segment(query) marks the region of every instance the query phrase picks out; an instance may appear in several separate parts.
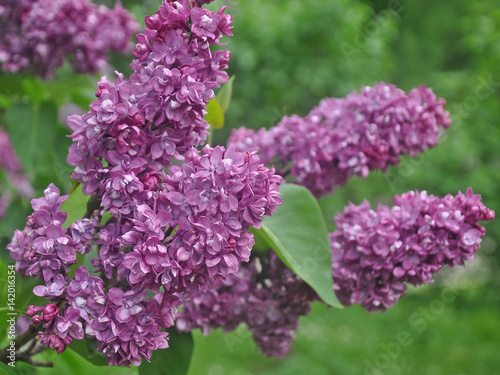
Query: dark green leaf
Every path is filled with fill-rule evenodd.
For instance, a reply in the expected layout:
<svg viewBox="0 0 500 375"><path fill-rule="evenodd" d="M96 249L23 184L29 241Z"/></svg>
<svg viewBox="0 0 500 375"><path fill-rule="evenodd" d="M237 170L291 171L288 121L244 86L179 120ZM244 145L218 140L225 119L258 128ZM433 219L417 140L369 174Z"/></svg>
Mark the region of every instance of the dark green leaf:
<svg viewBox="0 0 500 375"><path fill-rule="evenodd" d="M194 346L193 338L191 333L185 334L171 331L169 335L169 348L154 351L150 363L144 360L139 367L139 375L186 375L188 371Z"/></svg>
<svg viewBox="0 0 500 375"><path fill-rule="evenodd" d="M211 127L215 129L219 129L223 128L225 120L224 117L224 113L220 104L217 98L212 98L207 105L207 113L205 116L205 120L209 123Z"/></svg>
<svg viewBox="0 0 500 375"><path fill-rule="evenodd" d="M300 277L315 290L325 303L335 307L342 307L335 296L333 289L333 283L331 267L331 250L326 225L318 203L309 190L301 186L293 184L284 184L279 187L283 203L272 216L264 220L260 232L265 237L272 248L276 250L281 259Z"/></svg>
<svg viewBox="0 0 500 375"><path fill-rule="evenodd" d="M232 76L221 88L218 94L217 95L217 99L219 102L221 106L223 112L225 113L229 107L231 102L232 94L233 83L236 76Z"/></svg>
<svg viewBox="0 0 500 375"><path fill-rule="evenodd" d="M82 185L78 185L70 195L68 199L62 204L61 210L68 213L67 219L63 226L68 227L74 222L78 219L82 219L85 214L87 209L87 204L89 197L84 195L82 191Z"/></svg>
<svg viewBox="0 0 500 375"><path fill-rule="evenodd" d="M72 350L78 354L89 362L97 366L108 366L108 363L103 353L97 351L97 342L93 339L87 339L85 338L81 340L75 340L67 347Z"/></svg>

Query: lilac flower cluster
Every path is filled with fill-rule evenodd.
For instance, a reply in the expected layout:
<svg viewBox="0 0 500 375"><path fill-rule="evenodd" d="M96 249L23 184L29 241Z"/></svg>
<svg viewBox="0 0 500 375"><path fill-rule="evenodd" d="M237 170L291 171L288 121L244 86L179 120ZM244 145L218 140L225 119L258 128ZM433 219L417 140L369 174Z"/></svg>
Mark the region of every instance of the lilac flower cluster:
<svg viewBox="0 0 500 375"><path fill-rule="evenodd" d="M59 315L60 311L56 304L51 303L45 306L29 306L27 310L27 314L35 324L42 323L45 331L39 333L39 337L40 343L47 345L51 349L56 350L58 354L62 353L68 345L72 343L73 339L82 339L84 336L83 325L78 321L79 315L78 310L72 307L65 309L64 314ZM40 312L40 315L35 315Z"/></svg>
<svg viewBox="0 0 500 375"><path fill-rule="evenodd" d="M146 290L140 292L133 290L124 291L120 288L115 287L109 288L106 294L102 293L103 287L101 278L89 277L88 271L81 266L76 272L80 272L68 286L68 300L79 306L80 314L85 321L86 327L85 333L88 337L95 338L100 345L97 349L105 353L109 364L117 366L132 364L136 366L140 365L142 358L149 360L154 350L168 347L167 337L168 333L161 329L171 326L173 322L172 311L178 303L161 293L148 300L145 300ZM85 290L88 285L91 290Z"/></svg>
<svg viewBox="0 0 500 375"><path fill-rule="evenodd" d="M16 194L25 198L31 198L33 195L33 189L29 180L25 174L17 156L10 141L8 134L4 129L0 127L0 172L4 172L6 176L6 179L15 190ZM0 220L4 217L14 196L4 184L4 182L0 180Z"/></svg>
<svg viewBox="0 0 500 375"><path fill-rule="evenodd" d="M0 59L1 69L6 72L14 73L25 71L47 78L53 77L55 69L63 64L64 57L69 59L76 72L82 73L99 71L105 67L107 61L106 52L111 51L126 53L130 51L130 37L138 30L138 25L130 14L118 2L112 10L102 5L98 6L86 0L5 0L0 7Z"/></svg>
<svg viewBox="0 0 500 375"><path fill-rule="evenodd" d="M181 160L189 148L204 144L209 125L204 119L206 104L214 95L213 89L228 80L226 69L230 53L226 50L210 51L210 45L219 44L222 35L231 35L231 16L223 14L225 7L214 13L196 6L192 7L188 0L174 1L165 1L154 16L146 17L147 30L137 36L137 44L133 52L136 59L130 64L134 72L127 82L121 74L114 84L103 78L95 95L99 98L90 105L90 111L82 116L69 116L68 124L73 131L73 144L69 150L68 163L77 167L72 177L84 183L84 193L102 195L105 190L118 197L110 199L104 198L105 208L111 208L112 212L121 207L124 196L139 189L156 190L163 176L162 167L170 165L172 158Z"/></svg>
<svg viewBox="0 0 500 375"><path fill-rule="evenodd" d="M118 268L118 275L126 280L135 289L147 288L156 292L161 287L170 292L205 291L211 289L213 281L235 273L240 263L248 261L251 249L254 243L253 236L248 230L249 226L259 227L265 215L270 215L281 202L277 190L282 179L260 164L254 155L236 152L233 148L212 147L204 146L201 156L194 148L186 154L185 165L171 165L160 190L156 193L137 194L130 202L130 215L122 212L120 222L113 221L103 228L100 234L102 245L99 258L94 264L108 275L112 274L113 269Z"/></svg>
<svg viewBox="0 0 500 375"><path fill-rule="evenodd" d="M276 126L268 130L262 129L255 131L243 128L233 131L228 144L235 144L239 151L258 151L263 162L276 164L278 174L285 176L290 174L296 183L306 186L318 197L332 192L336 187L344 185L352 175L366 177L370 170L377 169L386 170L388 166L393 166L399 164L399 156L406 154L414 157L426 149L437 145L440 126L446 128L451 124L448 113L443 108L445 103L444 99L437 99L431 90L422 86L412 90L407 95L401 90L392 85L382 83L372 87L362 87L360 94L353 92L343 99L325 98L304 119L296 115L286 117Z"/></svg>
<svg viewBox="0 0 500 375"><path fill-rule="evenodd" d="M243 264L237 275L231 276L224 281L217 282L215 287L211 292L194 295L184 301L182 311L176 316L176 328L182 332L188 332L199 327L205 335L209 334L211 328L221 328L226 332L236 329L241 323L245 323L261 351L270 357L283 358L287 353L295 337L294 332L298 328L299 317L308 314L310 310L310 302L318 299L316 293L306 284L283 264L274 251L252 255L251 263Z"/></svg>
<svg viewBox="0 0 500 375"><path fill-rule="evenodd" d="M371 210L369 203L365 201L359 206L351 205L335 218L337 229L330 236L333 260L332 264L335 292L343 305L360 304L368 311L386 310L397 302L406 292L406 283L417 285L433 282L433 274L437 272L445 265L463 265L466 260L472 260L486 230L477 222L481 220L493 220L495 213L482 204L480 195L474 195L470 187L464 196L460 191L456 196L448 195L443 198L429 195L425 192L412 191L393 198L395 205L391 208L381 205L375 210Z"/></svg>

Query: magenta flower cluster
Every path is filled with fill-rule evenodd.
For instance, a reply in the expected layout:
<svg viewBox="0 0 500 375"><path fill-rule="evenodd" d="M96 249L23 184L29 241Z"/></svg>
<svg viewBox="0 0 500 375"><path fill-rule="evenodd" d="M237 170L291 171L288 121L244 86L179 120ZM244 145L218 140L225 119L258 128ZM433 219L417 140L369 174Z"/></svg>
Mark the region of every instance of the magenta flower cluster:
<svg viewBox="0 0 500 375"><path fill-rule="evenodd" d="M477 221L492 220L495 213L482 204L480 195L474 195L470 187L464 196L460 191L456 196L448 195L442 199L424 192L413 191L394 197L394 206L391 208L381 205L375 210L371 209L369 203L365 201L359 206L351 205L335 218L337 229L330 236L332 251L332 264L335 293L343 305L360 304L369 312L384 311L397 302L406 292L406 283L417 285L433 282L433 274L439 271L444 265L455 266L472 259L486 231Z"/></svg>
<svg viewBox="0 0 500 375"><path fill-rule="evenodd" d="M112 10L102 5L98 6L86 0L6 0L0 6L0 28L3 32L0 36L0 64L3 71L13 73L24 71L47 78L53 77L55 69L63 64L64 59L68 59L77 73L100 72L106 65L108 51L127 53L131 50L130 38L139 28L134 19L118 2Z"/></svg>
<svg viewBox="0 0 500 375"><path fill-rule="evenodd" d="M73 130L73 142L68 155L68 163L76 166L73 176L82 184L83 193L90 196L85 217L65 228L66 213L59 209L65 199L53 184L48 187L43 198L32 200L33 212L24 231L17 231L8 247L19 273L42 279L45 283L34 288L34 293L52 301L47 306L31 307L32 321L41 325L40 341L60 352L74 339L80 339L85 335L96 342L111 365L139 365L143 358L149 360L153 350L168 347L166 328L173 326L176 309L190 294L210 291L214 284L237 272L240 262L247 262L254 242L253 236L248 230L250 226L259 227L265 216L269 216L281 202L278 191L282 178L261 164L255 154L206 145L201 152L193 147L203 144L208 128L204 115L208 100L214 96L213 89L227 80L226 68L229 52L222 50L211 52L210 45L219 42L222 36L231 34L231 16L223 15L224 7L216 13L200 8L199 2L165 1L156 15L146 18L147 30L138 36L132 65L134 72L127 82L121 74L115 83L102 79L94 101L85 115L68 117L68 123ZM90 252L94 248L98 255L91 260L94 271L79 266L70 278L70 267L76 264L76 255ZM172 163L173 158L184 163Z"/></svg>
<svg viewBox="0 0 500 375"><path fill-rule="evenodd" d="M5 216L13 198L17 195L26 198L31 198L33 195L33 189L28 178L24 172L21 164L13 148L8 134L4 129L0 127L0 172L4 173L7 181L15 191L13 194L3 181L0 181L0 220Z"/></svg>
<svg viewBox="0 0 500 375"><path fill-rule="evenodd" d="M279 174L283 176L290 175L295 183L306 186L318 197L332 192L337 187L344 185L351 176L366 177L370 170L379 169L385 171L388 166L398 165L400 155L410 155L414 157L426 149L437 145L440 127L447 128L451 123L448 112L443 109L445 103L444 99L437 99L431 90L422 86L412 90L407 95L401 90L392 85L382 83L372 87L363 87L360 93L352 92L345 99L325 98L304 119L296 115L283 118L279 124L269 130L261 129L257 131L244 128L233 130L228 144L235 144L239 151L258 151L263 162L274 164Z"/></svg>
<svg viewBox="0 0 500 375"><path fill-rule="evenodd" d="M199 327L205 335L209 334L211 328L222 328L224 332L234 331L241 323L246 325L258 347L266 355L278 358L284 357L288 352L299 324L299 317L308 314L310 310L310 302L318 300L316 293L287 267L278 257L274 251L253 254L250 262L241 266L237 275L231 276L224 281L217 282L215 288L207 293L200 293L185 300L181 311L176 318L176 328L182 332L188 332Z"/></svg>

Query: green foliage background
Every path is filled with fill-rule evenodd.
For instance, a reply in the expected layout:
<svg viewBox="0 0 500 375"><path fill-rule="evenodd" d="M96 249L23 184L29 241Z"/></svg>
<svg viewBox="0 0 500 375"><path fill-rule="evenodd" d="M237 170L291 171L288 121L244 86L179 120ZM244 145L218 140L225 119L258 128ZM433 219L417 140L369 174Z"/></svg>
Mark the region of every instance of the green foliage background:
<svg viewBox="0 0 500 375"><path fill-rule="evenodd" d="M215 143L224 144L231 127L272 127L284 115L296 113L304 115L325 96L343 96L353 90L382 81L393 83L405 90L424 84L433 88L437 96L446 98L453 123L438 146L416 159L404 158L400 166L389 170L388 174L374 173L364 180L353 180L331 197L320 201L328 221L349 201L359 204L365 198L375 204L391 202L392 195L418 188L440 196L470 187L482 195L486 205L500 213L499 187L500 183L500 70L500 9L496 0L468 1L409 1L230 0L214 2L216 7L224 3L235 17L234 35L228 46L233 53L229 73L236 76L232 103L226 115L226 128L215 133ZM465 268L443 272L435 284L412 290L389 312L370 315L356 307L340 310L314 304L312 313L304 318L289 356L281 360L269 359L258 353L244 327L226 336L217 330L207 338L196 332L193 359L189 374L225 375L364 374L488 375L496 373L500 367L500 294L500 273L498 269L500 231L496 220L487 225L487 235L474 262ZM59 109L66 100L84 107L90 102L97 77L76 77L61 69L59 83L43 83L25 76L21 82L1 76L0 106L11 107L12 101L42 105L47 102ZM37 159L41 167L31 171L38 193L52 180L64 187L64 156L66 143L47 148ZM95 368L87 364L74 353L68 351L61 356L50 353L42 356L56 362L56 370L42 369L39 374L130 374L135 370ZM30 207L17 201L8 222L0 223L0 228L7 237L16 226L20 226ZM135 1L122 1L140 17L155 10L159 0ZM127 68L126 58L114 60L121 71ZM24 366L25 374L34 372L29 366ZM65 132L63 125L57 125L57 132ZM490 81L489 90L483 88Z"/></svg>

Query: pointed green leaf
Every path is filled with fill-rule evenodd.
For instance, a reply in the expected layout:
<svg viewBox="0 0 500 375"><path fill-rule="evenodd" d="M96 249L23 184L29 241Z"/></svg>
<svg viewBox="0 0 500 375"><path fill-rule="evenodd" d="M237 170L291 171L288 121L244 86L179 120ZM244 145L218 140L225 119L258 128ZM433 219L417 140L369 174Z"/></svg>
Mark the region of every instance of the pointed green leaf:
<svg viewBox="0 0 500 375"><path fill-rule="evenodd" d="M219 129L223 128L225 120L224 117L224 113L220 104L217 98L212 98L207 105L207 113L205 116L205 120L209 123L211 127L215 129Z"/></svg>
<svg viewBox="0 0 500 375"><path fill-rule="evenodd" d="M87 209L87 204L89 197L84 195L82 191L82 186L80 183L73 191L69 196L69 198L61 205L61 210L68 213L67 219L63 226L68 227L74 222L78 219L82 219L85 214Z"/></svg>
<svg viewBox="0 0 500 375"><path fill-rule="evenodd" d="M217 95L217 99L219 102L224 113L226 112L230 105L232 94L233 83L236 76L232 76L221 88L218 94Z"/></svg>
<svg viewBox="0 0 500 375"><path fill-rule="evenodd" d="M332 306L342 308L334 293L331 265L331 249L326 224L319 206L316 200L309 190L301 186L287 183L280 186L280 192L283 203L272 216L264 220L260 232L288 267L315 290L323 301Z"/></svg>
<svg viewBox="0 0 500 375"><path fill-rule="evenodd" d="M193 338L191 333L185 334L171 330L169 336L169 348L165 349L160 349L153 352L150 363L144 360L139 367L139 375L187 375L189 368L194 345Z"/></svg>

